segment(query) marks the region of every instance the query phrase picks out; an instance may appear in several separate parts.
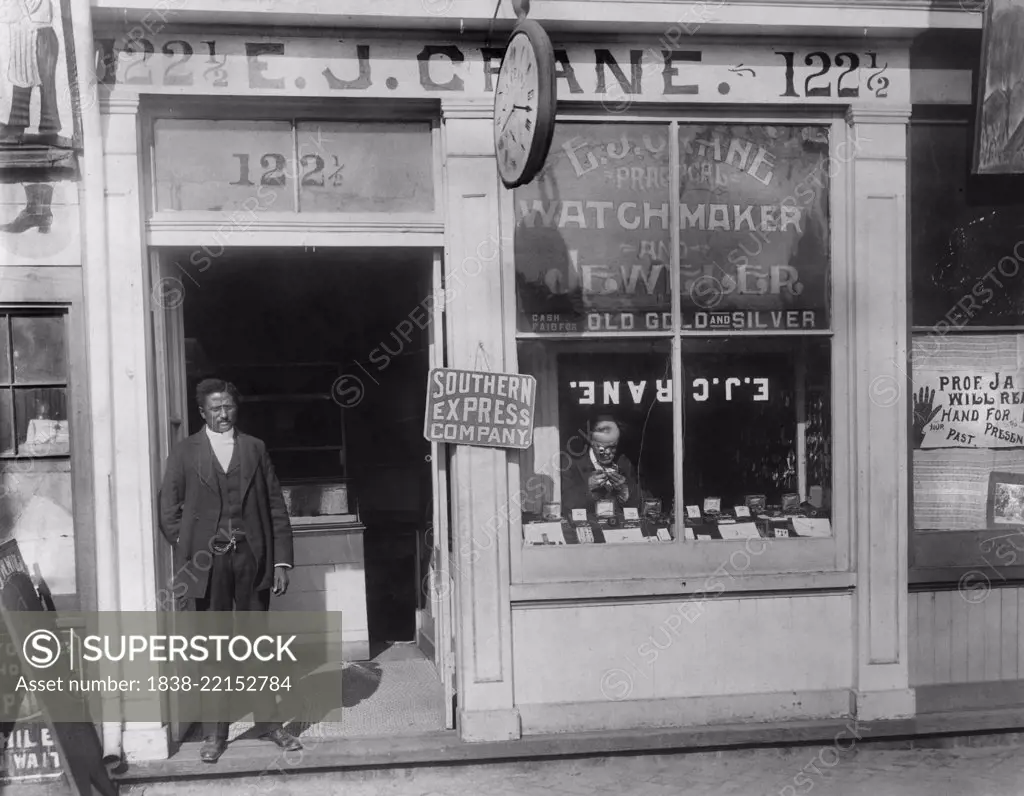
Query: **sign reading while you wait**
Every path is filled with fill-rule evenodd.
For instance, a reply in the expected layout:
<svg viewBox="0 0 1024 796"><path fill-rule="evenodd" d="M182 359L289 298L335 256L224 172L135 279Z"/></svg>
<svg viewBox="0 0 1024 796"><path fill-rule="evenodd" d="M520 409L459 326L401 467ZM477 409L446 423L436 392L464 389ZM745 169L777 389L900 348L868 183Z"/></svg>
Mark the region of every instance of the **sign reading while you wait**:
<svg viewBox="0 0 1024 796"><path fill-rule="evenodd" d="M536 380L534 376L437 368L429 372L424 432L426 439L433 442L519 449L528 449L532 444L536 397Z"/></svg>

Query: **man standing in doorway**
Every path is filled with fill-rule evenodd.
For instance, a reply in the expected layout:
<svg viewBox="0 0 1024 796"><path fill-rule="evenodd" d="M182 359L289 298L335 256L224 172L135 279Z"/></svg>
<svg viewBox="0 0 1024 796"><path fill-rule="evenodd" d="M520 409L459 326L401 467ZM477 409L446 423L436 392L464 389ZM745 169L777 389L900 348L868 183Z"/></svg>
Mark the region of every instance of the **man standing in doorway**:
<svg viewBox="0 0 1024 796"><path fill-rule="evenodd" d="M198 385L196 398L205 427L178 445L170 454L160 494L161 531L174 548L176 591L185 608L201 611L268 611L271 592L282 596L288 589L293 550L292 532L281 489L263 441L235 429L240 398L235 386L222 380L206 379ZM276 697L269 691L250 695L263 701L254 714L260 736L291 752L302 748L301 743L277 722ZM215 763L227 748L228 722L206 723L200 757L206 763ZM196 554L202 551L212 552L212 566L196 566Z"/></svg>

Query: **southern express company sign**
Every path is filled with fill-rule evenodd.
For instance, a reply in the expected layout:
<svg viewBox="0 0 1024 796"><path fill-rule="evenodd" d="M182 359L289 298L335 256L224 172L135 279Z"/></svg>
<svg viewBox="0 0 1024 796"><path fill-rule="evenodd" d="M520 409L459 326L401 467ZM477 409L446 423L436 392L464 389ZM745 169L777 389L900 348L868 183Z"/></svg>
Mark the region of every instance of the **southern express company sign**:
<svg viewBox="0 0 1024 796"><path fill-rule="evenodd" d="M104 68L103 82L143 93L234 95L423 97L484 96L492 94L504 48L477 44L377 40L345 37L297 38L222 36L218 34L166 33L158 23L152 36L143 24L126 34L97 36L97 45ZM622 112L633 102L790 102L832 104L906 104L909 100L909 61L904 51L883 47L871 49L844 43L809 46L769 42L738 45L705 45L685 36L667 36L627 46L555 46L559 99L603 102L608 111Z"/></svg>

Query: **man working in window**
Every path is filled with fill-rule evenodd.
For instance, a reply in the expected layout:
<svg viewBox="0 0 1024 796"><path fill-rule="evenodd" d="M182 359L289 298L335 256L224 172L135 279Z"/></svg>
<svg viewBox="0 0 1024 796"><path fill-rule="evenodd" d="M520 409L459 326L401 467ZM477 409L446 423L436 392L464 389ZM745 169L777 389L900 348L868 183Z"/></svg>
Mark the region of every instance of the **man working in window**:
<svg viewBox="0 0 1024 796"><path fill-rule="evenodd" d="M623 507L640 507L641 493L633 465L626 456L617 454L622 431L621 425L612 415L602 414L596 417L589 433L587 453L576 458L562 474L562 503L566 510L586 508L589 516L594 517L596 505L599 501L613 501L617 516L621 519Z"/></svg>
<svg viewBox="0 0 1024 796"><path fill-rule="evenodd" d="M176 446L169 456L159 500L162 533L174 548L175 593L185 608L201 611L268 611L271 587L274 595L283 595L288 589L293 550L292 532L281 489L263 441L235 430L239 395L232 383L209 378L198 385L196 396L205 427ZM288 752L302 749L302 744L276 721L276 697L271 691L256 691L246 698L257 703L254 713L260 735ZM227 748L228 722L207 722L199 758L206 763L215 763ZM205 551L212 553L212 564L197 565L196 554ZM217 706L218 718L229 710L223 701Z"/></svg>

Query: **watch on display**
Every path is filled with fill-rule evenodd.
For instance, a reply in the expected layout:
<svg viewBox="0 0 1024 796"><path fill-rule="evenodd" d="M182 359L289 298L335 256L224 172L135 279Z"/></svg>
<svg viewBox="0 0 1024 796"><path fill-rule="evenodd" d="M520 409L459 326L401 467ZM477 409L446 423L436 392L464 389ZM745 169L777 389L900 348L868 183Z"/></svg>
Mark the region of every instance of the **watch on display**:
<svg viewBox="0 0 1024 796"><path fill-rule="evenodd" d="M744 502L754 516L757 516L765 512L767 504L765 495L747 495Z"/></svg>

